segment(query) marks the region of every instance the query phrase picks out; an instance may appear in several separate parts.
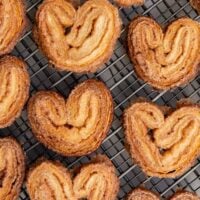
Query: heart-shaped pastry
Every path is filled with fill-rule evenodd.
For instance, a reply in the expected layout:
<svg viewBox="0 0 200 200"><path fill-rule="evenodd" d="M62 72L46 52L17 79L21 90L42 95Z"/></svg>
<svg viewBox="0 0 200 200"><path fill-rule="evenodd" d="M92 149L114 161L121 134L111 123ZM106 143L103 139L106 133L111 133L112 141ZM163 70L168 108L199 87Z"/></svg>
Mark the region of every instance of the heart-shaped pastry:
<svg viewBox="0 0 200 200"><path fill-rule="evenodd" d="M131 192L127 198L127 200L145 200L143 199L148 200L157 200L161 199L157 195L150 191L142 188L138 188L136 189L135 189ZM175 194L172 198L169 199L172 200L200 200L200 199L196 194L184 191L181 191L176 193Z"/></svg>
<svg viewBox="0 0 200 200"><path fill-rule="evenodd" d="M20 192L21 187L23 182L25 171L25 160L23 151L18 143L13 139L8 137L9 138L1 138L0 141L0 181L1 185L0 190L0 199L3 200L17 200Z"/></svg>
<svg viewBox="0 0 200 200"><path fill-rule="evenodd" d="M198 65L200 61L200 27L199 23L189 18L181 18L171 23L167 28L164 33L162 29L153 19L146 17L138 17L132 21L129 27L128 37L128 41L129 53L131 59L134 64L136 72L142 79L150 84L154 87L162 90L171 88L182 85L192 79L197 74L198 70Z"/></svg>
<svg viewBox="0 0 200 200"><path fill-rule="evenodd" d="M76 172L72 177L65 167L59 163L55 163L48 161L44 161L40 163L31 169L28 175L27 186L28 192L31 200L76 200L80 199L99 200L115 200L119 189L119 181L115 172L115 168L107 157L99 155L90 163L82 166L79 170L75 170Z"/></svg>
<svg viewBox="0 0 200 200"><path fill-rule="evenodd" d="M25 27L26 21L25 13L25 9L23 4L23 0L0 0L0 17L1 21L0 26L0 55L6 54L11 52L14 47L22 34L23 31Z"/></svg>
<svg viewBox="0 0 200 200"><path fill-rule="evenodd" d="M29 75L26 69L26 64L21 60L13 56L7 56L5 57L0 59L0 128L3 128L8 126L12 124L13 121L20 115L23 108L29 95L29 90L30 80Z"/></svg>
<svg viewBox="0 0 200 200"><path fill-rule="evenodd" d="M147 175L159 177L175 177L182 174L184 172L192 165L195 159L200 153L200 107L197 105L182 103L179 108L169 114L163 113L164 110L152 103L146 102L135 102L125 111L124 120L125 134L127 143L132 157L141 167Z"/></svg>
<svg viewBox="0 0 200 200"><path fill-rule="evenodd" d="M190 2L193 8L196 9L199 14L200 14L200 0L190 0Z"/></svg>
<svg viewBox="0 0 200 200"><path fill-rule="evenodd" d="M115 0L115 2L121 6L130 6L134 5L135 6L144 4L144 0Z"/></svg>
<svg viewBox="0 0 200 200"><path fill-rule="evenodd" d="M76 10L70 2L66 0L44 0L42 4L39 8L36 15L36 24L34 32L35 37L38 44L41 49L48 58L51 63L55 65L56 68L63 70L67 70L75 72L94 72L104 63L109 59L113 51L117 39L120 33L121 26L121 22L118 11L108 0L89 0Z"/></svg>
<svg viewBox="0 0 200 200"><path fill-rule="evenodd" d="M71 93L66 102L64 98L55 92L45 91L39 92L34 96L31 99L28 106L28 117L33 131L38 140L54 151L66 156L78 156L90 153L96 150L100 145L106 136L111 124L113 116L113 102L112 97L108 89L102 82L94 80L87 80L76 87Z"/></svg>

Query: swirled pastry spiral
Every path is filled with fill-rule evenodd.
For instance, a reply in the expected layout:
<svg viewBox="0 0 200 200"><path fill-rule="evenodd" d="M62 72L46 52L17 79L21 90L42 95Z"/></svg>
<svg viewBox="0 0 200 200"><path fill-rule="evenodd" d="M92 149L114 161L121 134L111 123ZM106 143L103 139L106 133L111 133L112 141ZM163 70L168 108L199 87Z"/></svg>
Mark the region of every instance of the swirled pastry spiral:
<svg viewBox="0 0 200 200"><path fill-rule="evenodd" d="M50 161L43 161L36 165L35 167L31 168L28 174L27 183L27 189L31 200L76 200L73 190L73 187L70 173L68 171L64 166L59 163L54 163Z"/></svg>
<svg viewBox="0 0 200 200"><path fill-rule="evenodd" d="M0 139L0 181L1 185L0 190L0 199L3 200L17 200L20 192L20 189L22 185L24 177L25 169L25 161L24 154L20 146L14 139L10 138L2 138L4 139Z"/></svg>
<svg viewBox="0 0 200 200"><path fill-rule="evenodd" d="M25 27L26 22L25 11L24 6L22 0L0 0L0 22L1 20L0 29L0 55L6 54L12 51L12 50L16 44L22 33Z"/></svg>
<svg viewBox="0 0 200 200"><path fill-rule="evenodd" d="M86 165L81 168L79 172L75 177L73 182L73 186L75 194L78 199L99 200L114 200L116 199L119 188L119 181L116 174L115 173L115 169L113 165L110 160L106 157L102 155L99 155L89 164Z"/></svg>
<svg viewBox="0 0 200 200"><path fill-rule="evenodd" d="M119 4L121 6L130 6L135 5L135 6L144 4L144 0L116 0L114 1L118 3L116 4Z"/></svg>
<svg viewBox="0 0 200 200"><path fill-rule="evenodd" d="M128 44L130 57L134 64L136 72L142 79L150 84L154 87L158 89L168 89L185 83L193 78L197 73L200 60L200 27L199 23L189 18L181 18L171 23L168 27L164 33L162 29L153 19L146 17L139 17L132 21L129 27L128 38Z"/></svg>
<svg viewBox="0 0 200 200"><path fill-rule="evenodd" d="M58 93L47 91L39 92L30 100L28 108L28 115L31 127L37 139L51 149L63 155L70 156L78 156L87 154L97 149L105 137L110 127L113 116L113 101L110 92L102 82L94 80L87 80L75 88L71 93L66 101Z"/></svg>
<svg viewBox="0 0 200 200"><path fill-rule="evenodd" d="M200 108L198 105L190 104L184 104L165 117L163 110L154 104L147 102L138 102L133 104L125 111L124 120L125 134L129 149L132 157L148 175L159 177L175 177L180 175L190 167L195 159L200 153Z"/></svg>
<svg viewBox="0 0 200 200"><path fill-rule="evenodd" d="M0 128L3 128L10 125L20 114L25 103L29 95L29 89L30 81L28 73L26 69L26 64L21 60L15 57L11 56L7 56L1 59L0 60Z"/></svg>
<svg viewBox="0 0 200 200"><path fill-rule="evenodd" d="M76 173L76 175L71 176L65 167L60 164L48 161L44 161L35 167L31 169L28 175L27 186L28 192L30 196L31 200L77 200L81 199L96 200L115 200L119 189L119 181L115 173L115 169L111 162L104 156L99 155L90 163L81 167ZM75 176L74 180L71 178Z"/></svg>
<svg viewBox="0 0 200 200"><path fill-rule="evenodd" d="M67 70L75 72L95 72L99 67L101 65L109 59L113 51L114 46L120 33L121 22L119 16L118 11L108 0L87 0L77 11L68 0L44 0L42 5L38 9L36 17L36 24L34 34L37 42L39 46L51 63L55 65L55 67L61 70Z"/></svg>
<svg viewBox="0 0 200 200"><path fill-rule="evenodd" d="M181 192L177 192L171 199L172 200L200 200L200 198L195 194L190 192L182 191Z"/></svg>
<svg viewBox="0 0 200 200"><path fill-rule="evenodd" d="M159 200L160 198L155 194L148 190L140 188L136 188L138 189L134 189L127 198L127 200L145 200L143 199L148 200ZM200 199L196 194L184 191L181 191L176 193L175 194L172 198L169 199L172 200L200 200Z"/></svg>
<svg viewBox="0 0 200 200"><path fill-rule="evenodd" d="M191 4L193 8L197 10L200 15L200 0L190 0L190 4Z"/></svg>
<svg viewBox="0 0 200 200"><path fill-rule="evenodd" d="M157 195L150 191L142 188L137 188L135 189L130 193L126 199L127 200L159 200L159 197Z"/></svg>

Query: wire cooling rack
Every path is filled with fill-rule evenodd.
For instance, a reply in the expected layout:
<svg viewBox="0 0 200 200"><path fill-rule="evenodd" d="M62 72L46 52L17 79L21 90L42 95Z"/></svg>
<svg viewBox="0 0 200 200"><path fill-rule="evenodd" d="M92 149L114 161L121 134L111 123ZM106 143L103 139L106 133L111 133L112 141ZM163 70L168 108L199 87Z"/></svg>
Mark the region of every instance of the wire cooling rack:
<svg viewBox="0 0 200 200"><path fill-rule="evenodd" d="M47 149L37 141L30 130L27 118L26 109L23 110L21 117L17 119L13 125L5 129L0 130L0 136L14 135L24 148L27 158L27 167L36 161L39 157L44 156L50 159L58 159L65 164L68 168L72 168L81 164L89 161L92 156L97 153L104 153L111 159L117 170L120 181L121 188L117 199L124 199L127 194L134 188L142 184L147 188L157 192L164 198L170 196L179 188L183 188L195 192L200 195L200 159L196 161L193 167L182 176L175 179L162 179L150 177L144 174L138 166L133 163L128 153L124 147L124 136L121 121L123 110L135 99L142 96L147 98L159 104L164 105L175 106L176 102L182 98L190 98L195 102L200 102L200 76L185 86L169 91L158 92L154 90L147 84L138 79L133 69L133 67L127 55L126 46L126 28L132 18L138 15L145 15L150 16L160 23L164 25L177 18L183 16L187 16L200 21L200 17L192 8L187 0L146 0L145 5L135 8L119 8L121 16L123 20L123 27L121 36L117 43L115 50L112 57L101 70L94 74L82 75L66 72L59 72L49 67L47 59L41 53L38 49L32 37L31 29L34 22L34 18L38 5L43 1L39 0L26 0L26 10L29 21L29 25L26 32L14 50L13 54L22 58L27 62L29 71L31 78L31 87L30 89L31 95L40 90L53 90L57 91L66 97L74 86L86 79L91 78L96 78L105 82L110 89L114 99L115 105L114 121L107 137L99 149L91 155L78 158L63 157ZM29 199L25 186L23 186L19 199L22 200Z"/></svg>

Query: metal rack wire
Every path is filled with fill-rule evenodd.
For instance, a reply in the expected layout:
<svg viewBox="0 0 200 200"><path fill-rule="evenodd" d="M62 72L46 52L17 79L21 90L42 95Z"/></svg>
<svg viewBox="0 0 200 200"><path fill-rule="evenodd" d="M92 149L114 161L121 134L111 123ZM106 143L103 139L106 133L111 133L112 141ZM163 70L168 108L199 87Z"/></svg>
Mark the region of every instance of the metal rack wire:
<svg viewBox="0 0 200 200"><path fill-rule="evenodd" d="M123 130L121 124L121 118L124 108L132 101L140 96L145 97L159 104L164 105L175 106L176 102L182 98L190 98L195 102L200 102L200 76L185 86L169 91L158 92L154 90L147 84L138 79L133 70L133 67L126 53L126 28L131 19L138 15L146 15L150 16L162 24L166 24L176 18L183 16L187 16L200 21L200 17L191 7L188 0L146 0L145 5L135 8L119 8L121 17L122 17L124 26L120 38L117 43L113 56L105 65L101 70L94 74L79 75L68 72L59 72L49 67L47 60L38 49L32 37L31 28L34 22L34 17L38 6L42 0L26 0L27 11L27 15L29 19L29 25L26 32L12 53L22 58L28 63L31 79L31 87L30 89L31 95L36 91L44 89L48 89L59 91L62 95L67 96L73 87L84 80L90 78L96 78L105 82L110 89L115 102L115 115L113 123L108 135L99 149L91 155L75 158L62 157L40 145L32 134L27 120L26 109L24 109L20 118L11 126L0 131L1 136L14 135L22 145L27 155L27 165L31 164L37 159L42 156L52 159L58 159L70 168L89 161L90 157L97 153L104 153L112 160L117 170L120 181L121 188L117 199L124 199L127 193L136 187L142 184L147 188L160 193L163 198L173 194L179 188L186 188L200 195L200 160L197 160L193 167L183 175L175 179L160 179L146 176L137 165L133 163L124 147L124 139ZM29 200L28 195L24 186L20 195L19 199L24 200Z"/></svg>

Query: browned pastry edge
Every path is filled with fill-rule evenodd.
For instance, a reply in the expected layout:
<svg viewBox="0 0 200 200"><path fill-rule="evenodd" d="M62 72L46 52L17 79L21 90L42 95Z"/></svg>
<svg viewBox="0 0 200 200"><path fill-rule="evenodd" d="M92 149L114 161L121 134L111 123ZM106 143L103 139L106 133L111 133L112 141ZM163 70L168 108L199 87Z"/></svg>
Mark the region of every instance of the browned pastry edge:
<svg viewBox="0 0 200 200"><path fill-rule="evenodd" d="M33 170L39 166L43 163L52 163L56 165L57 166L63 166L61 162L58 160L50 160L43 156L42 156L37 159L36 160L36 161L29 166L27 167L29 167L26 174L25 180L26 184Z"/></svg>
<svg viewBox="0 0 200 200"><path fill-rule="evenodd" d="M150 17L142 16L138 16L134 18L129 25L128 30L127 42L128 44L128 53L129 57L134 65L134 68L135 72L140 79L150 84L153 89L162 91L163 90L173 89L173 88L186 85L189 82L195 78L198 75L199 69L198 67L200 64L198 60L196 63L195 65L194 63L195 69L191 75L186 77L186 76L180 80L176 83L172 85L169 87L161 87L157 85L154 84L147 79L149 78L145 76L140 68L141 67L135 67L137 66L137 62L136 61L131 54L132 51L133 53L133 48L131 43L131 35L130 31L133 21L138 20L136 19L142 18L153 19ZM154 19L154 23L155 23L160 26L160 27L164 33L168 28L174 22L178 20L186 18L186 19L189 17L182 17L173 20L165 26L163 27L161 24L157 23ZM181 84L179 83L181 80Z"/></svg>
<svg viewBox="0 0 200 200"><path fill-rule="evenodd" d="M146 103L145 102L150 104L158 108L163 114L163 115L167 115L167 118L171 116L176 110L181 108L184 107L196 107L200 108L200 104L196 104L194 103L189 99L182 99L177 102L177 104L176 108L165 106L161 106L157 104L152 102L149 100L145 98L138 98L138 99L134 101L125 109L123 117L123 126L126 131L127 127L126 129L127 126L125 122L125 116L127 111L133 104L142 102ZM166 174L157 173L153 173L153 174L142 167L143 165L138 158L138 154L134 154L134 156L133 158L130 148L131 150L131 145L128 143L127 138L125 133L125 147L130 154L132 159L144 172L150 176L154 177L165 178L173 178L181 175L187 171L194 163L196 159L199 155L198 153L194 155L194 157L192 161L187 163L187 166L184 167L176 173L174 172Z"/></svg>
<svg viewBox="0 0 200 200"><path fill-rule="evenodd" d="M142 188L139 187L130 192L130 193L126 198L126 200L138 200L138 198L137 198L138 196L140 200L145 198L145 200L158 200L160 199L159 195L149 190ZM182 190L181 191L177 191L169 200L200 200L200 198L194 193ZM150 198L147 198L147 194L148 196ZM142 196L145 195L145 197ZM136 194L137 196L135 196Z"/></svg>
<svg viewBox="0 0 200 200"><path fill-rule="evenodd" d="M136 6L143 5L144 4L144 0L115 0L116 3L121 6L125 7L132 6Z"/></svg>
<svg viewBox="0 0 200 200"><path fill-rule="evenodd" d="M7 48L3 51L0 51L0 56L10 53L14 48L17 43L18 43L25 32L25 30L28 24L28 21L26 15L26 1L24 0L19 0L21 1L21 5L24 12L23 23L22 27L21 28L21 32L20 30L14 39L13 39L11 43L10 42L8 46L7 44Z"/></svg>
<svg viewBox="0 0 200 200"><path fill-rule="evenodd" d="M194 193L186 191L179 191L175 193L170 199L171 200L200 200L200 198Z"/></svg>
<svg viewBox="0 0 200 200"><path fill-rule="evenodd" d="M138 200L137 197L139 197L139 199L143 199L144 198L143 195L145 195L145 199L143 200L159 200L159 196L158 195L154 193L149 190L142 188L137 188L135 189L129 193L126 199L127 200L133 200ZM136 196L136 199L135 198L135 194Z"/></svg>
<svg viewBox="0 0 200 200"><path fill-rule="evenodd" d="M69 173L71 178L70 170L69 172L68 169L58 160L50 160L44 157L41 157L37 159L29 168L27 173L26 174L26 183L28 183L28 179L29 179L33 171L38 167L44 163L51 164L52 164L58 167L59 168L65 169L64 170L68 175Z"/></svg>
<svg viewBox="0 0 200 200"><path fill-rule="evenodd" d="M108 98L109 98L111 105L110 109L111 111L110 116L108 123L109 124L105 131L103 133L101 137L101 140L98 141L98 144L94 150L94 148L89 150L87 152L83 151L85 152L68 153L70 152L66 153L63 149L63 151L61 151L52 147L52 145L48 144L47 143L44 138L41 137L41 134L38 134L38 129L34 126L31 125L32 130L36 138L45 146L49 149L51 149L56 152L64 156L80 156L89 154L93 152L97 149L99 148L106 136L110 128L111 124L113 120L114 107L113 103L113 99L109 89L107 87L103 82L95 79L89 79L79 84L72 89L68 97L63 99L68 100L69 96L78 88L83 86L83 84L92 84L96 83L101 84L98 86L105 87L107 90ZM47 93L45 91L41 91L31 98L30 99L28 103L28 111L27 109L28 114L28 118L31 123L31 121L35 122L36 121L32 115L32 109L35 99L37 96L38 95ZM58 96L59 98L63 98L63 96L62 96L56 92L51 91L52 95Z"/></svg>
<svg viewBox="0 0 200 200"><path fill-rule="evenodd" d="M74 178L77 174L79 174L82 168L89 166L92 164L104 163L105 164L110 167L113 167L114 166L111 161L108 157L102 154L97 154L96 156L91 158L90 162L86 163L83 164L78 167L74 167L71 172L72 172Z"/></svg>
<svg viewBox="0 0 200 200"><path fill-rule="evenodd" d="M26 86L25 84L26 90L24 92L25 96L23 104L23 106L17 110L19 111L14 115L10 119L5 121L4 123L0 124L0 128L4 128L10 126L20 115L29 97L30 78L27 69L26 70L27 65L23 60L17 57L9 55L7 55L3 57L0 60L0 68L2 63L3 64L5 62L11 62L15 63L21 67L22 67L21 70L22 70L24 75L26 78Z"/></svg>
<svg viewBox="0 0 200 200"><path fill-rule="evenodd" d="M34 39L37 44L39 49L43 52L48 59L48 62L52 65L50 66L60 71L71 71L77 73L93 73L103 68L104 67L103 64L110 60L111 57L113 53L117 40L119 37L121 33L121 29L122 23L118 13L115 13L115 17L117 22L116 24L117 24L115 31L115 33L112 41L110 41L110 45L106 52L107 52L104 56L100 56L102 57L101 59L97 58L94 62L88 65L87 64L87 68L85 67L80 68L82 67L76 68L75 65L73 69L72 69L69 67L67 68L60 65L54 61L48 53L48 51L43 43L42 38L39 37L39 36L37 24L36 22L34 26L33 27L33 35ZM72 1L71 3L74 7L74 3L73 0ZM37 23L37 18L36 21ZM108 0L104 0L106 1ZM137 0L139 1L141 0Z"/></svg>
<svg viewBox="0 0 200 200"><path fill-rule="evenodd" d="M196 10L197 10L198 14L200 14L200 0L190 0L190 3L192 7Z"/></svg>
<svg viewBox="0 0 200 200"><path fill-rule="evenodd" d="M9 142L13 144L13 146L16 146L18 151L18 156L20 156L17 161L21 166L20 173L21 173L16 188L17 186L16 191L13 192L13 190L10 194L10 197L7 198L3 200L16 200L17 200L21 190L22 185L24 180L25 174L25 154L22 148L18 142L15 138L9 136L9 137L0 138L0 143ZM1 185L1 190L3 190L2 186ZM13 185L13 187L15 183L14 181ZM12 197L14 198L11 199L9 198ZM1 179L2 177L0 179L2 181ZM8 172L9 174L9 171Z"/></svg>

